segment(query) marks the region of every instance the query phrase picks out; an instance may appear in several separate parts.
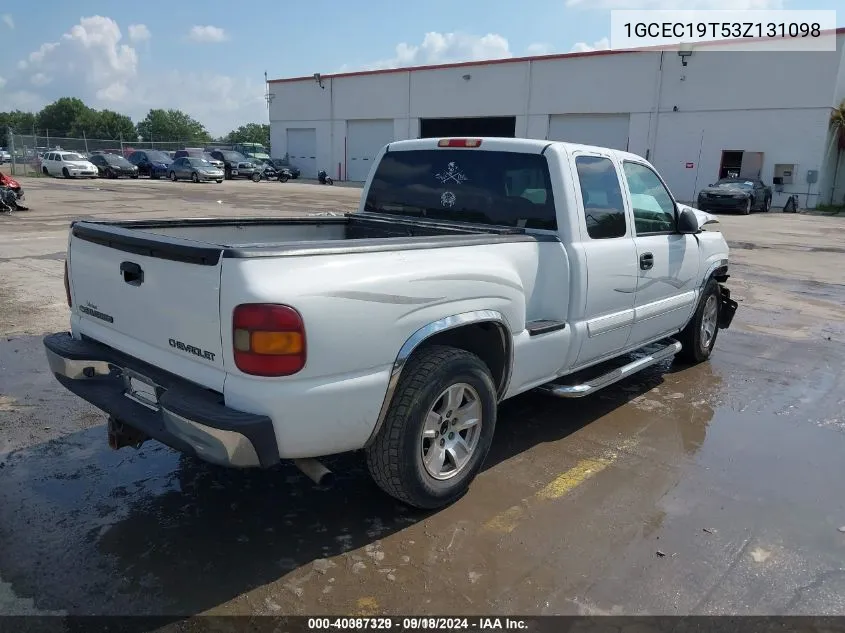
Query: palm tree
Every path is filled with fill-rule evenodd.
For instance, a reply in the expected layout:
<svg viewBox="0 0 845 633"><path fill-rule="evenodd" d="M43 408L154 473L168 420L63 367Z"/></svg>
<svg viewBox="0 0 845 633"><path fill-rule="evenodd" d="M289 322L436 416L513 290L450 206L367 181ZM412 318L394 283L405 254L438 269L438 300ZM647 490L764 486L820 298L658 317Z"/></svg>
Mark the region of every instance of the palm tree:
<svg viewBox="0 0 845 633"><path fill-rule="evenodd" d="M830 127L832 137L831 144L836 144L836 157L833 181L831 203L835 204L833 197L835 195L837 178L839 170L840 159L845 148L845 99L838 106L831 110Z"/></svg>

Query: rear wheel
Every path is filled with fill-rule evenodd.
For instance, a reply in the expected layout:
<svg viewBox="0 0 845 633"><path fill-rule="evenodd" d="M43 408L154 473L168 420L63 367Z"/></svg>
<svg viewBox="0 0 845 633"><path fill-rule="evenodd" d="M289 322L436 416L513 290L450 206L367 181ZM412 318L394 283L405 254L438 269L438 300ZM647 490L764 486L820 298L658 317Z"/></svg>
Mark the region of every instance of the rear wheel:
<svg viewBox="0 0 845 633"><path fill-rule="evenodd" d="M678 355L679 359L695 364L708 360L714 347L718 333L718 326L720 303L720 291L718 282L712 278L706 284L695 313L686 327L677 338L682 343L682 348Z"/></svg>
<svg viewBox="0 0 845 633"><path fill-rule="evenodd" d="M288 175L286 174L280 174L278 180L283 183L287 182L289 179Z"/></svg>
<svg viewBox="0 0 845 633"><path fill-rule="evenodd" d="M751 198L747 198L744 208L742 210L742 214L745 215L749 215L751 212L753 203L752 202Z"/></svg>
<svg viewBox="0 0 845 633"><path fill-rule="evenodd" d="M261 174L257 172L252 174L252 181L257 183L258 182L261 180Z"/></svg>
<svg viewBox="0 0 845 633"><path fill-rule="evenodd" d="M219 184L222 184L223 180L221 179L219 179L215 181Z"/></svg>
<svg viewBox="0 0 845 633"><path fill-rule="evenodd" d="M772 200L770 196L765 199L764 206L764 212L769 212L771 208L772 204Z"/></svg>
<svg viewBox="0 0 845 633"><path fill-rule="evenodd" d="M492 442L497 414L496 391L489 367L475 355L460 349L442 346L430 346L414 354L403 372L382 427L373 442L365 449L368 468L377 485L390 495L414 507L426 509L437 508L450 504L464 494L482 467Z"/></svg>
<svg viewBox="0 0 845 633"><path fill-rule="evenodd" d="M170 179L172 182L176 182L178 180L174 171L171 171L169 174Z"/></svg>
<svg viewBox="0 0 845 633"><path fill-rule="evenodd" d="M62 172L64 178L70 178L71 176L68 169L65 167L63 167Z"/></svg>
<svg viewBox="0 0 845 633"><path fill-rule="evenodd" d="M48 169L44 166L43 165L42 170L43 175L48 176L50 175Z"/></svg>
<svg viewBox="0 0 845 633"><path fill-rule="evenodd" d="M193 172L192 174L192 178L191 178L194 183L199 183L199 177L197 172Z"/></svg>

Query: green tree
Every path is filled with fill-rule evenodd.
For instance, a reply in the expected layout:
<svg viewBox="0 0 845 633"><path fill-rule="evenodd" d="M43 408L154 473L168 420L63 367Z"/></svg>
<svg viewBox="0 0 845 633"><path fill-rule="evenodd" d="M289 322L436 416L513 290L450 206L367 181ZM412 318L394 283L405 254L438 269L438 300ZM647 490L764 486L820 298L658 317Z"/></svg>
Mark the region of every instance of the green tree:
<svg viewBox="0 0 845 633"><path fill-rule="evenodd" d="M9 147L11 142L7 135L10 128L13 133L22 134L31 134L36 121L36 117L34 113L15 110L10 112L0 112L0 146Z"/></svg>
<svg viewBox="0 0 845 633"><path fill-rule="evenodd" d="M837 152L835 162L831 196L831 204L836 205L837 203L833 198L835 195L838 175L841 157L845 148L845 99L840 104L840 105L832 110L829 123L832 137L832 144Z"/></svg>
<svg viewBox="0 0 845 633"><path fill-rule="evenodd" d="M259 143L269 148L270 140L270 124L249 123L241 126L235 130L231 131L225 138L225 142L230 143Z"/></svg>
<svg viewBox="0 0 845 633"><path fill-rule="evenodd" d="M44 107L36 116L36 126L39 134L48 134L55 137L69 136L77 120L88 112L89 108L79 98L63 97Z"/></svg>
<svg viewBox="0 0 845 633"><path fill-rule="evenodd" d="M96 111L88 108L76 120L71 130L71 136L78 137L84 136L90 139L99 139L118 140L122 138L124 141L133 142L137 141L137 133L134 124L128 116L109 110Z"/></svg>
<svg viewBox="0 0 845 633"><path fill-rule="evenodd" d="M205 143L211 141L211 136L201 123L182 111L173 109L151 109L145 118L136 125L137 133L144 141L177 141Z"/></svg>

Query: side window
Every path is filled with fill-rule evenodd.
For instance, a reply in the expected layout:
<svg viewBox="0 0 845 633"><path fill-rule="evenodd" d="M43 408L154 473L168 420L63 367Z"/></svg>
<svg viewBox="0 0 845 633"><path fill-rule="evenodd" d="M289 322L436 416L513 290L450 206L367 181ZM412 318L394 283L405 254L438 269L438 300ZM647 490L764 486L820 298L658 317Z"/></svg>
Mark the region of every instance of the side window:
<svg viewBox="0 0 845 633"><path fill-rule="evenodd" d="M619 179L613 162L609 158L593 156L577 156L576 163L584 206L587 230L591 239L603 239L623 237L628 229Z"/></svg>
<svg viewBox="0 0 845 633"><path fill-rule="evenodd" d="M666 188L653 170L642 164L625 161L624 166L624 171L630 192L635 223L635 230L638 235L654 233L676 232L675 206L671 196Z"/></svg>

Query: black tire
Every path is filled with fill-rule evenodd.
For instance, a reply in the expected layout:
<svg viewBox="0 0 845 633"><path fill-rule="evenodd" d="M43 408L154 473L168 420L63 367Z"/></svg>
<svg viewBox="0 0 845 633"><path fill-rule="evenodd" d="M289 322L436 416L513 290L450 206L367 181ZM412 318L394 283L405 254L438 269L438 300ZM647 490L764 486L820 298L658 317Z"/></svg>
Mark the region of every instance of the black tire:
<svg viewBox="0 0 845 633"><path fill-rule="evenodd" d="M218 179L217 181L216 179L217 184L222 184L223 180L222 179Z"/></svg>
<svg viewBox="0 0 845 633"><path fill-rule="evenodd" d="M139 177L139 175L137 174L135 174L130 176L132 177L130 178L134 179L138 179Z"/></svg>
<svg viewBox="0 0 845 633"><path fill-rule="evenodd" d="M751 213L753 205L751 198L748 198L744 207L741 212L744 215L748 215Z"/></svg>
<svg viewBox="0 0 845 633"><path fill-rule="evenodd" d="M677 356L679 360L692 364L697 364L708 360L712 353L719 331L718 324L720 309L720 291L718 282L712 277L706 284L694 314L687 325L678 336L677 340L683 345ZM715 298L715 324L712 335L709 340L705 340L702 326L711 296Z"/></svg>
<svg viewBox="0 0 845 633"><path fill-rule="evenodd" d="M63 167L62 171L63 177L67 179L71 177L71 176L67 168L65 167Z"/></svg>
<svg viewBox="0 0 845 633"><path fill-rule="evenodd" d="M421 509L434 509L453 503L465 493L480 470L488 454L495 428L497 412L496 390L489 368L475 355L460 349L442 346L430 346L415 353L404 369L383 425L373 442L365 450L368 470L378 486L389 495L411 506ZM423 464L423 430L427 414L439 401L444 389L464 382L476 392L481 409L481 425L475 447L465 465L451 478L441 481L431 476Z"/></svg>
<svg viewBox="0 0 845 633"><path fill-rule="evenodd" d="M289 177L285 174L280 174L278 180L280 181L278 182L284 183L288 181L289 179Z"/></svg>
<svg viewBox="0 0 845 633"><path fill-rule="evenodd" d="M160 177L161 176L150 174L150 179L159 179Z"/></svg>
<svg viewBox="0 0 845 633"><path fill-rule="evenodd" d="M770 212L772 203L772 198L768 196L765 200L764 205L764 212Z"/></svg>
<svg viewBox="0 0 845 633"><path fill-rule="evenodd" d="M333 179L329 177L327 177L326 180L326 184L329 185L333 185Z"/></svg>
<svg viewBox="0 0 845 633"><path fill-rule="evenodd" d="M199 183L199 177L197 172L193 172L191 178L194 183Z"/></svg>
<svg viewBox="0 0 845 633"><path fill-rule="evenodd" d="M232 179L232 175L231 170L229 167L225 167L224 172L224 177L227 181Z"/></svg>
<svg viewBox="0 0 845 633"><path fill-rule="evenodd" d="M261 179L261 174L256 172L252 174L251 178L253 182L260 182L262 178Z"/></svg>
<svg viewBox="0 0 845 633"><path fill-rule="evenodd" d="M45 166L42 166L42 171L43 175L48 176L50 175L49 172Z"/></svg>
<svg viewBox="0 0 845 633"><path fill-rule="evenodd" d="M176 176L175 171L170 171L169 176L169 177L172 182L176 182L177 181L177 177Z"/></svg>

